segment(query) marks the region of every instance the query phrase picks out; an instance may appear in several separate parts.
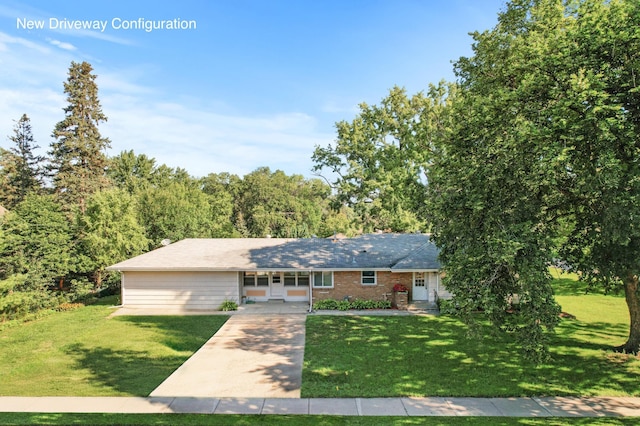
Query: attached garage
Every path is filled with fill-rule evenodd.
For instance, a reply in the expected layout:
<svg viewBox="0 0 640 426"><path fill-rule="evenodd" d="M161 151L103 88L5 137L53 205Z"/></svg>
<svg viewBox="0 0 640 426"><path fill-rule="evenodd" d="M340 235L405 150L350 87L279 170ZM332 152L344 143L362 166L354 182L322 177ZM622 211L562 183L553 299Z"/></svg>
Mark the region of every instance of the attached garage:
<svg viewBox="0 0 640 426"><path fill-rule="evenodd" d="M122 304L134 308L163 308L189 310L217 310L225 300L240 301L238 272L204 272L174 271L150 272L128 271L122 273Z"/></svg>
<svg viewBox="0 0 640 426"><path fill-rule="evenodd" d="M445 294L439 282L439 266L437 249L426 234L369 234L351 238L302 238L298 239L264 238L186 239L118 263L106 269L121 272L122 294L122 306L134 308L211 311L219 309L225 300L237 302L279 300L313 303L314 297L360 297L375 293L378 298L391 293L395 283L401 283L411 290L415 300L432 301L436 291L441 298ZM333 278L334 272L343 277L348 277L347 281ZM376 279L378 272L393 279Z"/></svg>

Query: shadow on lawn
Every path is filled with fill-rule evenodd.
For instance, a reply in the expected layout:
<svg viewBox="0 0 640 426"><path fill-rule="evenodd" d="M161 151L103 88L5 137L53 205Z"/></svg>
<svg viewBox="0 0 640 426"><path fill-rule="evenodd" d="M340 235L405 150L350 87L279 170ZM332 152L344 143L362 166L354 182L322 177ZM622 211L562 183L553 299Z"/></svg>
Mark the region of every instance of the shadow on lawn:
<svg viewBox="0 0 640 426"><path fill-rule="evenodd" d="M273 386L286 392L300 389L300 367L303 363L305 340L305 327L303 321L283 317L279 319L272 319L267 325L263 322L256 322L252 324L245 324L242 328L242 333L225 342L226 348L235 349L259 354L278 355L282 362L259 362L251 372L257 372L268 377Z"/></svg>
<svg viewBox="0 0 640 426"><path fill-rule="evenodd" d="M615 289L607 293L602 287L598 287L597 285L590 287L588 283L575 279L571 277L565 278L558 277L553 279L552 284L555 296L580 296L588 294L599 295L606 295L624 297L624 292L621 288Z"/></svg>
<svg viewBox="0 0 640 426"><path fill-rule="evenodd" d="M135 396L147 396L184 361L184 357L174 357L152 358L144 352L129 350L115 350L108 348L90 348L78 343L70 346L66 352L74 359L78 367L89 371L92 376L91 380L97 381L103 386L124 394Z"/></svg>
<svg viewBox="0 0 640 426"><path fill-rule="evenodd" d="M134 337L125 335L117 346L110 346L109 341L100 347L89 347L80 343L73 344L66 348L66 353L73 358L79 368L85 369L91 372L92 378L104 386L124 394L139 396L146 396L161 383L193 353L199 348L217 331L227 318L220 316L155 316L151 317L137 316L123 316L112 319L114 321L123 321L150 331ZM149 342L149 348L133 349L140 346L140 335ZM158 343L166 348L157 348ZM127 337L133 341L127 342ZM151 349L151 345L157 346Z"/></svg>
<svg viewBox="0 0 640 426"><path fill-rule="evenodd" d="M352 396L356 386L371 390L369 396L484 396L488 397L505 396L624 394L640 395L640 360L607 352L607 347L594 341L600 339L600 334L623 333L622 326L595 323L582 328L577 324L563 324L552 340L552 361L541 365L532 364L523 357L518 346L506 335L493 333L489 327L484 327L478 337L469 337L463 324L456 320L442 317L435 319L414 317L401 319L346 319L335 317L329 323L307 324L307 367L303 376L303 396ZM329 341L340 350L336 351L322 347Z"/></svg>

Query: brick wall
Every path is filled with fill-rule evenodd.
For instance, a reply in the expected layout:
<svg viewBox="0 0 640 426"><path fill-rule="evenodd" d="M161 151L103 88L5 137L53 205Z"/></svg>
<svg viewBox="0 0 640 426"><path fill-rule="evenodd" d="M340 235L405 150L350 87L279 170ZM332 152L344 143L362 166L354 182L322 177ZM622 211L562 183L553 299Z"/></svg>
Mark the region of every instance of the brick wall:
<svg viewBox="0 0 640 426"><path fill-rule="evenodd" d="M321 288L313 288L313 300L333 299L342 300L349 295L351 300L357 299L366 300L391 300L391 295L393 287L396 283L401 283L411 290L412 284L412 273L395 273L380 271L376 272L376 285L363 285L361 282L361 271L336 271L333 275L334 288L329 289Z"/></svg>

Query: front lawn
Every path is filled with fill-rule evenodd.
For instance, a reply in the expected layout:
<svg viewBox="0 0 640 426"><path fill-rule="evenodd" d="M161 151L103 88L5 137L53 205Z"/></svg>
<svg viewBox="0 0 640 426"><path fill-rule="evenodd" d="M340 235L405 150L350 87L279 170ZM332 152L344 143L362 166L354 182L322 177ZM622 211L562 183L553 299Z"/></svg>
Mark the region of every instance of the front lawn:
<svg viewBox="0 0 640 426"><path fill-rule="evenodd" d="M494 335L488 326L484 328L483 339L467 338L465 325L451 317L308 316L307 321L302 397L380 397L403 396L472 396L491 397L556 395L591 396L640 395L640 358L613 353L610 347L623 343L628 332L628 316L624 297L598 294L585 295L582 287L571 277L561 277L554 282L563 311L574 316L562 319L551 344L552 361L541 365L534 365L523 358L516 345L503 335Z"/></svg>
<svg viewBox="0 0 640 426"><path fill-rule="evenodd" d="M72 311L55 313L35 321L4 329L0 333L0 396L146 396L187 359L218 330L228 317L224 316L187 316L107 317L114 310L108 306L115 300L107 300L99 304L88 306Z"/></svg>

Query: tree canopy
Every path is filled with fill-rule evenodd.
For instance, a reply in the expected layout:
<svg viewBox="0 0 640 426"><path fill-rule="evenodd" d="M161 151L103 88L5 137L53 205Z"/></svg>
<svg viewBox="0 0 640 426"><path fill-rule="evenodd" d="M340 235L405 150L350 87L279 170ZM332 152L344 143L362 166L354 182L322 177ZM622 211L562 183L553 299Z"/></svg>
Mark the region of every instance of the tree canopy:
<svg viewBox="0 0 640 426"><path fill-rule="evenodd" d="M107 138L102 137L98 129L99 124L106 121L107 117L103 112L98 96L98 88L95 81L97 76L92 73L93 69L89 63L85 62L80 63L72 62L68 74L68 80L64 84L64 91L67 95L68 105L64 108L65 118L56 124L52 136L56 139L51 143L50 160L54 187L57 195L68 209L76 205L80 206L80 211L84 213L87 196L109 185L106 175L107 159L105 151L111 144Z"/></svg>
<svg viewBox="0 0 640 426"><path fill-rule="evenodd" d="M640 343L640 311L638 281L640 270L640 229L637 225L637 213L640 209L640 143L637 74L640 56L640 4L630 0L588 0L566 3L561 0L518 0L510 2L493 30L474 34L473 56L455 62L460 92L455 104L451 135L441 140L429 174L429 191L434 233L446 271L446 284L455 294L454 300L464 318L473 319L472 311L481 307L498 326L518 333L525 348L535 356L544 356L545 330L552 330L557 321L558 307L553 297L547 268L556 252L553 245L562 242L561 253L582 276L600 283L624 286L631 316L630 338L620 349L637 354ZM515 297L519 299L518 309L509 309Z"/></svg>
<svg viewBox="0 0 640 426"><path fill-rule="evenodd" d="M318 174L329 171L331 183L337 194L336 204L352 207L358 216L359 225L366 233L374 230L409 231L424 230L427 226L427 217L425 209L426 183L426 170L431 158L434 138L445 130L442 126L446 119L448 94L453 86L442 83L437 86L431 86L426 94L420 93L409 97L404 89L395 86L379 105L360 104L360 113L351 122L343 121L336 123L337 139L334 146L316 147L313 155L314 169Z"/></svg>
<svg viewBox="0 0 640 426"><path fill-rule="evenodd" d="M13 135L8 138L15 144L8 150L0 148L0 204L10 209L21 202L30 192L39 192L43 184L43 157L35 154L35 150L40 147L34 141L30 120L27 115L23 114L20 119L16 122Z"/></svg>

